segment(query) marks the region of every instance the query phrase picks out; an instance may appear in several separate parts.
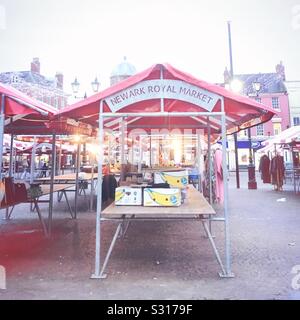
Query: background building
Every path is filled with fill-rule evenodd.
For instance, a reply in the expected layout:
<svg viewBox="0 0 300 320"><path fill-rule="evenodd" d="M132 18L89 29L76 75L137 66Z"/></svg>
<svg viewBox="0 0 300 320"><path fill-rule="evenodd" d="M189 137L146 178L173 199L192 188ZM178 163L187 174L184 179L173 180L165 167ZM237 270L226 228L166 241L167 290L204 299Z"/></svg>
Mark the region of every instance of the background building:
<svg viewBox="0 0 300 320"><path fill-rule="evenodd" d="M291 126L293 126L300 125L300 81L286 81L285 84L287 88L289 99L290 114L290 118Z"/></svg>
<svg viewBox="0 0 300 320"><path fill-rule="evenodd" d="M136 74L136 70L135 66L128 62L126 57L125 56L123 61L115 67L111 74L110 80L110 84L111 86L135 74Z"/></svg>
<svg viewBox="0 0 300 320"><path fill-rule="evenodd" d="M31 97L44 102L58 109L64 108L67 104L69 95L63 91L64 82L64 78L63 73L57 72L54 78L49 78L44 76L40 74L41 68L39 58L34 58L31 64L30 71L12 71L8 72L0 73L0 82L12 86Z"/></svg>
<svg viewBox="0 0 300 320"><path fill-rule="evenodd" d="M291 121L288 91L286 85L286 78L284 65L281 61L276 67L274 73L242 74L238 75L234 75L234 80L230 83L230 75L227 69L225 69L224 76L224 82L222 85L258 101L259 102L274 109L278 113L268 122L251 128L251 133L252 147L254 151L260 148L263 141L280 133L291 126ZM249 163L249 143L248 130L243 130L238 135L238 143L239 165L242 167L247 167ZM234 148L233 138L229 137L229 163L230 169L235 169ZM232 88L233 81L237 83L236 88ZM260 160L256 158L256 166Z"/></svg>

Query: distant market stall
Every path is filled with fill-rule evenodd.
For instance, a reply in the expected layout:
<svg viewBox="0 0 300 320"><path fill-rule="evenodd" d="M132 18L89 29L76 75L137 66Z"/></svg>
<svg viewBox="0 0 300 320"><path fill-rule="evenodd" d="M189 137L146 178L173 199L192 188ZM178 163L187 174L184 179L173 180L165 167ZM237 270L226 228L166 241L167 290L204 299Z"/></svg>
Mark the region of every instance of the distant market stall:
<svg viewBox="0 0 300 320"><path fill-rule="evenodd" d="M48 235L51 235L52 216L53 206L54 180L56 160L56 135L65 135L80 134L90 136L95 133L90 125L77 122L72 119L61 117L58 120L53 117L57 113L57 109L44 103L31 98L12 87L1 84L0 87L0 172L2 180L3 154L3 149L4 133L11 134L10 153L10 158L9 177L12 177L13 148L15 135L52 135L52 147L51 180L50 187L47 193L50 197L49 202L48 225L47 230L43 224L44 229ZM79 169L77 165L76 176L75 211L75 218L76 214L78 189L78 179ZM4 203L3 208L13 207L17 203L12 200L8 203ZM78 143L78 155L80 151ZM10 217L7 211L6 217ZM42 218L39 212L38 212L40 219ZM37 209L37 203L35 205Z"/></svg>
<svg viewBox="0 0 300 320"><path fill-rule="evenodd" d="M222 162L224 185L224 194L223 217L215 217L215 211L200 192L190 189L187 193L187 202L177 208L148 208L140 206L134 207L119 207L114 204L102 212L102 172L98 169L98 179L96 233L95 272L92 277L99 279L105 277L105 270L111 253L118 237L126 232L129 221L135 221L193 219L201 221L221 269L220 276L225 277L232 277L231 264L229 224L228 195L226 153L226 135L270 120L274 116L274 111L268 107L242 96L234 94L221 87L197 79L190 75L176 69L168 64L156 64L150 68L119 83L93 96L65 109L57 115L88 123L99 128L99 139L101 148L105 130L121 130L122 146L125 140L125 134L136 129L145 131L150 134L153 129L188 129L199 136L204 134L208 142L208 152L209 166L211 169L210 147L212 139L222 138ZM101 223L107 220L118 221L118 226L105 259L101 267ZM208 224L214 221L220 221L224 223L225 231L225 263L223 263L213 238ZM103 152L100 153L98 168L101 168L103 163ZM201 151L200 145L198 150L199 156Z"/></svg>
<svg viewBox="0 0 300 320"><path fill-rule="evenodd" d="M297 193L300 191L300 162L299 158L300 152L300 126L294 126L283 131L278 135L263 142L264 147L257 152L262 156L260 157L266 157L271 158L275 157L279 154L283 155L285 166L285 177L288 178L288 177L292 179L294 186L294 192Z"/></svg>

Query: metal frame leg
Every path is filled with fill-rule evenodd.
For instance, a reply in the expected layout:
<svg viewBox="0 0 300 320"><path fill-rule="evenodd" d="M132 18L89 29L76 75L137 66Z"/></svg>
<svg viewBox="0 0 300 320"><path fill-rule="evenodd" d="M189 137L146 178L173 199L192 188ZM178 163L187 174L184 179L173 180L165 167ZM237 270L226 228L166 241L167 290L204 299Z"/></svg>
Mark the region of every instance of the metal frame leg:
<svg viewBox="0 0 300 320"><path fill-rule="evenodd" d="M63 196L63 192L59 191L58 192L57 196L58 198L58 202L61 202Z"/></svg>
<svg viewBox="0 0 300 320"><path fill-rule="evenodd" d="M121 224L121 230L119 236L119 238L124 238L126 234L129 227L131 221L130 220L126 221L124 220Z"/></svg>
<svg viewBox="0 0 300 320"><path fill-rule="evenodd" d="M74 215L68 199L66 191L64 191L66 190L62 191L62 196L63 194L65 198L67 203L70 214L72 218L72 219L76 219L76 217Z"/></svg>
<svg viewBox="0 0 300 320"><path fill-rule="evenodd" d="M207 226L207 221L202 221L202 224L209 240L211 244L217 260L222 270L222 273L219 273L220 278L221 277L224 277L231 278L235 276L233 274L227 275L219 253L213 238L210 231L208 224Z"/></svg>
<svg viewBox="0 0 300 320"><path fill-rule="evenodd" d="M9 208L6 208L6 215L5 219L8 220L12 219L11 218L12 213L15 207L16 206L12 206L12 208L10 211Z"/></svg>
<svg viewBox="0 0 300 320"><path fill-rule="evenodd" d="M49 236L47 228L42 216L38 205L38 202L35 198L34 202L35 208L37 212L40 222L41 222L44 233L44 234L47 238Z"/></svg>
<svg viewBox="0 0 300 320"><path fill-rule="evenodd" d="M107 276L104 272L109 261L109 259L111 255L113 249L121 231L123 221L120 223L119 223L116 231L113 238L109 248L103 264L100 274L100 279L105 279Z"/></svg>
<svg viewBox="0 0 300 320"><path fill-rule="evenodd" d="M217 238L213 235L212 228L212 222L213 221L209 220L209 229L212 236L212 238L216 239L214 238Z"/></svg>

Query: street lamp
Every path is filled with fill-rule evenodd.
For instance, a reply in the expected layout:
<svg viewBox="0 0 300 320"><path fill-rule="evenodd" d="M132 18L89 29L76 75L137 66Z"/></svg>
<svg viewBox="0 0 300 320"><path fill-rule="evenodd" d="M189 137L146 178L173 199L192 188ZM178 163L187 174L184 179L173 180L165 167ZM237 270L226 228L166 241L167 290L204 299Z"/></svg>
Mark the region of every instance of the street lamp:
<svg viewBox="0 0 300 320"><path fill-rule="evenodd" d="M94 93L95 91L95 93L99 91L100 83L98 80L97 76L94 81L91 83L93 91Z"/></svg>
<svg viewBox="0 0 300 320"><path fill-rule="evenodd" d="M77 94L79 92L80 82L79 84L78 80L76 76L75 79L73 83L71 83L72 89L74 94Z"/></svg>
<svg viewBox="0 0 300 320"><path fill-rule="evenodd" d="M78 94L80 86L80 84L76 76L74 82L71 83L73 93L74 93L76 99L87 99L87 94L86 91L83 97L79 97L75 95ZM91 82L91 86L94 93L96 93L99 91L100 83L98 80L97 76L93 82ZM83 147L83 158L82 160L84 166L87 162L87 154L86 143L84 140Z"/></svg>
<svg viewBox="0 0 300 320"><path fill-rule="evenodd" d="M248 128L248 132L249 150L249 156L248 175L248 189L257 189L257 184L255 174L255 164L253 161L253 153L251 135L251 128ZM261 88L261 83L257 80L252 83L252 87L256 94L256 99L259 95L259 92Z"/></svg>
<svg viewBox="0 0 300 320"><path fill-rule="evenodd" d="M258 97L259 92L261 89L261 83L256 79L252 84L252 86L254 90L256 93L256 97Z"/></svg>
<svg viewBox="0 0 300 320"><path fill-rule="evenodd" d="M71 83L73 93L74 93L76 99L82 99L82 98L86 99L87 98L87 94L86 91L83 97L79 97L75 95L78 94L80 86L80 84L76 76L74 82ZM97 93L99 91L100 83L98 80L97 76L93 82L91 82L92 89L94 93Z"/></svg>

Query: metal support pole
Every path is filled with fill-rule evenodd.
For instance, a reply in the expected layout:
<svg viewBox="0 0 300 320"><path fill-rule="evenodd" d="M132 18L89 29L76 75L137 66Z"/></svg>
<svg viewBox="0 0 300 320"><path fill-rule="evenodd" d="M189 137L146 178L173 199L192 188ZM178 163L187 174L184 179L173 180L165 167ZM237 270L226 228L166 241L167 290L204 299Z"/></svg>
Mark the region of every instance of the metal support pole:
<svg viewBox="0 0 300 320"><path fill-rule="evenodd" d="M94 193L94 160L93 160L91 172L91 187L90 202L90 212L94 211L93 210Z"/></svg>
<svg viewBox="0 0 300 320"><path fill-rule="evenodd" d="M49 204L48 223L48 237L51 237L52 227L52 220L53 208L54 192L53 194L54 188L54 178L55 174L56 158L56 134L53 134L52 139L52 150L51 169L51 174L50 187Z"/></svg>
<svg viewBox="0 0 300 320"><path fill-rule="evenodd" d="M151 133L149 138L150 140L150 144L149 149L150 147L149 162L149 167L152 168L152 140Z"/></svg>
<svg viewBox="0 0 300 320"><path fill-rule="evenodd" d="M111 134L108 134L108 162L109 168L111 168L111 164L112 152L112 145L111 138Z"/></svg>
<svg viewBox="0 0 300 320"><path fill-rule="evenodd" d="M233 68L233 64L232 47L231 30L231 23L229 20L227 23L228 28L228 32L229 48L230 64L230 73L232 78L233 78L234 72Z"/></svg>
<svg viewBox="0 0 300 320"><path fill-rule="evenodd" d="M297 193L296 184L296 172L294 160L294 154L293 145L291 150L292 152L292 170L293 178L294 190L295 194Z"/></svg>
<svg viewBox="0 0 300 320"><path fill-rule="evenodd" d="M17 170L16 166L17 162L17 155L16 148L13 148L13 165L12 170L13 168L12 175L14 177L17 171L16 168Z"/></svg>
<svg viewBox="0 0 300 320"><path fill-rule="evenodd" d="M87 161L87 152L86 143L84 140L83 147L83 157L82 161L83 165L86 165Z"/></svg>
<svg viewBox="0 0 300 320"><path fill-rule="evenodd" d="M58 162L58 173L60 176L61 172L61 162L62 158L61 160L62 156L62 140L60 143L59 157Z"/></svg>
<svg viewBox="0 0 300 320"><path fill-rule="evenodd" d="M14 140L14 136L15 135L11 134L10 146L10 150L9 167L9 177L13 177L14 176L13 173L14 162L13 161L14 147L13 149Z"/></svg>
<svg viewBox="0 0 300 320"><path fill-rule="evenodd" d="M1 101L0 119L0 181L2 178L2 174L3 156L3 146L4 134L5 116L5 96L6 95L2 94Z"/></svg>
<svg viewBox="0 0 300 320"><path fill-rule="evenodd" d="M164 98L162 96L161 101L161 112L164 112L165 106L164 102ZM164 70L163 68L165 67L161 66L160 73L160 79L163 80L164 78Z"/></svg>
<svg viewBox="0 0 300 320"><path fill-rule="evenodd" d="M248 189L257 189L257 185L255 177L255 164L253 164L253 160L252 145L251 132L251 128L248 128L248 133L249 151L249 156L248 175Z"/></svg>
<svg viewBox="0 0 300 320"><path fill-rule="evenodd" d="M231 258L230 235L229 224L228 201L228 171L226 157L227 144L226 127L226 123L225 112L222 116L222 157L223 155L222 164L223 175L224 191L224 201L225 235L225 260L226 258L225 265L226 273L224 274L220 274L221 277L232 277L234 276L231 271ZM222 98L221 101L222 111L224 112L225 108L224 107L224 98Z"/></svg>
<svg viewBox="0 0 300 320"><path fill-rule="evenodd" d="M201 135L202 134L198 133L197 138L197 152L198 170L198 191L201 192L202 190L202 176L201 176L203 171L201 159L202 155L201 137Z"/></svg>
<svg viewBox="0 0 300 320"><path fill-rule="evenodd" d="M124 181L125 179L125 174L124 170L125 162L125 122L123 117L121 120L121 151L121 166L120 181Z"/></svg>
<svg viewBox="0 0 300 320"><path fill-rule="evenodd" d="M36 136L34 136L33 148L32 149L31 160L30 177L30 183L32 184L34 180L35 163L36 148L37 146L36 140Z"/></svg>
<svg viewBox="0 0 300 320"><path fill-rule="evenodd" d="M209 166L208 165L209 173L209 203L211 204L213 203L212 192L213 192L212 187L212 169L211 152L211 129L209 121L209 117L207 117L208 136L208 153L207 155L208 159L207 159Z"/></svg>
<svg viewBox="0 0 300 320"><path fill-rule="evenodd" d="M240 187L240 180L239 165L238 150L238 146L237 133L234 133L234 139L235 153L235 157L236 175L236 185L239 190ZM231 80L233 79L234 75L233 61L232 48L231 28L231 22L229 21L227 22L228 28L228 33L229 47L230 65L230 72Z"/></svg>
<svg viewBox="0 0 300 320"><path fill-rule="evenodd" d="M240 182L239 165L238 150L238 146L237 133L234 133L234 142L235 154L235 158L236 174L236 184L238 190L240 187Z"/></svg>
<svg viewBox="0 0 300 320"><path fill-rule="evenodd" d="M77 149L76 166L76 179L75 196L75 201L74 216L76 220L77 218L77 207L78 203L79 185L79 180L80 162L80 156L81 146L80 142L78 142Z"/></svg>
<svg viewBox="0 0 300 320"><path fill-rule="evenodd" d="M142 165L143 157L142 142L142 136L140 136L139 143L139 158L138 169L138 173L142 173Z"/></svg>
<svg viewBox="0 0 300 320"><path fill-rule="evenodd" d="M132 138L131 151L131 164L132 166L136 164L134 163L135 155L135 137ZM129 158L129 153L128 156Z"/></svg>
<svg viewBox="0 0 300 320"><path fill-rule="evenodd" d="M93 279L102 279L106 277L101 274L101 223L102 201L102 185L103 177L102 173L103 155L104 150L103 145L104 130L103 125L103 103L102 99L100 103L99 122L99 134L100 154L98 164L98 180L97 197L97 201L96 224L96 240L95 263L95 273L90 277Z"/></svg>

